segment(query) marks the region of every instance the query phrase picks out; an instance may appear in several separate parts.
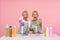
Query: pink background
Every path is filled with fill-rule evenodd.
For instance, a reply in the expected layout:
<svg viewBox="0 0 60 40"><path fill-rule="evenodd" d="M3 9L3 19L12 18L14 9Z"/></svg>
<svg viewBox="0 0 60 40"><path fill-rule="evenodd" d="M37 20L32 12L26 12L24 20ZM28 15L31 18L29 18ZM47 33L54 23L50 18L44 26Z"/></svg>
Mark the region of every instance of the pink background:
<svg viewBox="0 0 60 40"><path fill-rule="evenodd" d="M18 25L19 17L21 17L21 15L22 11L27 10L29 14L29 19L33 19L31 17L32 11L37 10L40 16L38 17L41 18L42 18L43 23L43 27L48 26L51 24L53 25L53 32L57 34L58 35L60 35L60 1L58 0L29 0L31 1L27 0L0 0L0 37L4 35L5 33L5 28L6 24L13 25L11 26L16 25L17 25L17 29L18 29Z"/></svg>

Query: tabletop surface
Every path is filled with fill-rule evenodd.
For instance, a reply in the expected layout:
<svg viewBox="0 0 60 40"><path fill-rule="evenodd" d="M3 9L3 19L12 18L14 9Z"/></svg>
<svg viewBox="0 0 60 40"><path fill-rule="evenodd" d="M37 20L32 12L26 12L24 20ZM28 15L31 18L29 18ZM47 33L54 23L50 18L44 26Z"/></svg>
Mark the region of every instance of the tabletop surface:
<svg viewBox="0 0 60 40"><path fill-rule="evenodd" d="M16 34L18 35L15 37L8 37L2 36L0 39L1 40L60 40L60 37L56 35L53 35L53 37L44 37L43 34L31 34L27 36L27 35L24 36L20 34Z"/></svg>

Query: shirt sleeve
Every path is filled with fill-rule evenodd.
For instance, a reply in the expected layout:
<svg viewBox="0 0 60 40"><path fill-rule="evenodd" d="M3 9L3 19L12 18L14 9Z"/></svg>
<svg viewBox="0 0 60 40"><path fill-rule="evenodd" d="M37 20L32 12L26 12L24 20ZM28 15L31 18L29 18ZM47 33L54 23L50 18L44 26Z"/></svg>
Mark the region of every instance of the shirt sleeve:
<svg viewBox="0 0 60 40"><path fill-rule="evenodd" d="M40 27L42 30L42 21L41 17L38 21L40 22Z"/></svg>
<svg viewBox="0 0 60 40"><path fill-rule="evenodd" d="M42 21L41 17L38 21L41 22L42 22Z"/></svg>

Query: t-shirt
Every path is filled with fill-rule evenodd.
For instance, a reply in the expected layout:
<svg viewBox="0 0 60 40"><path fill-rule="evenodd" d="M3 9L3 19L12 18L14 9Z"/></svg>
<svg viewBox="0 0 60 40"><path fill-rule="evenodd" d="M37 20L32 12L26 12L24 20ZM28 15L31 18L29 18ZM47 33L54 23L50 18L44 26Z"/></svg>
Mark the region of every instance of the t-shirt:
<svg viewBox="0 0 60 40"><path fill-rule="evenodd" d="M23 33L25 33L29 24L27 20L26 22L23 18L19 18L20 22L21 21L19 24L19 28L17 33L20 34L21 33L21 29L20 23L22 22L24 22L23 31Z"/></svg>
<svg viewBox="0 0 60 40"><path fill-rule="evenodd" d="M35 22L31 21L30 20L31 24L30 22L30 27L32 27L32 25L35 25ZM41 23L42 23L42 19L38 19L37 21ZM40 26L42 26L41 24Z"/></svg>
<svg viewBox="0 0 60 40"><path fill-rule="evenodd" d="M30 27L36 28L37 25L37 29L39 29L41 33L42 32L42 24L41 25L38 25L38 23L36 22L36 25L35 22L32 21L30 21L31 22ZM39 19L37 20L38 22L42 23L42 19ZM39 28L40 28L40 29Z"/></svg>

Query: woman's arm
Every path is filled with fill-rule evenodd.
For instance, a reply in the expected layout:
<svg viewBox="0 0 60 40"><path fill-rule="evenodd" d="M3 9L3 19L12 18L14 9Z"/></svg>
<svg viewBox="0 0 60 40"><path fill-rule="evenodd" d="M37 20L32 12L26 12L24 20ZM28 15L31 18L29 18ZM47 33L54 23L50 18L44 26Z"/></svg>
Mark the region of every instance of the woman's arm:
<svg viewBox="0 0 60 40"><path fill-rule="evenodd" d="M42 33L42 19L41 19L38 21L39 23L38 31L41 33Z"/></svg>

